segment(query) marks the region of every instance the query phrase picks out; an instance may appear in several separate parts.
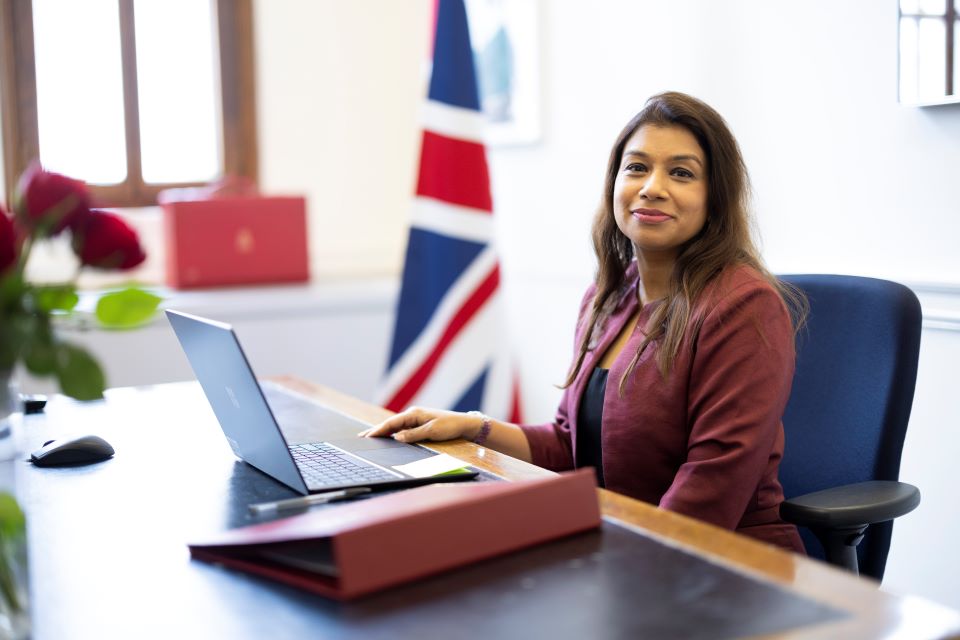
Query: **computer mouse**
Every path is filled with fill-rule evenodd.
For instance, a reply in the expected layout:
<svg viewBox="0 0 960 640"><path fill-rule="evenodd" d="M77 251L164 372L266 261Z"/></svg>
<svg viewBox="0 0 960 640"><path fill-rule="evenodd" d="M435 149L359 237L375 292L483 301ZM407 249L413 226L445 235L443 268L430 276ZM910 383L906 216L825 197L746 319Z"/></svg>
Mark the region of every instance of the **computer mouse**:
<svg viewBox="0 0 960 640"><path fill-rule="evenodd" d="M39 449L33 452L30 459L35 466L44 466L81 465L100 461L113 456L115 452L114 448L101 437L94 435L87 435L69 439L53 440L47 442Z"/></svg>

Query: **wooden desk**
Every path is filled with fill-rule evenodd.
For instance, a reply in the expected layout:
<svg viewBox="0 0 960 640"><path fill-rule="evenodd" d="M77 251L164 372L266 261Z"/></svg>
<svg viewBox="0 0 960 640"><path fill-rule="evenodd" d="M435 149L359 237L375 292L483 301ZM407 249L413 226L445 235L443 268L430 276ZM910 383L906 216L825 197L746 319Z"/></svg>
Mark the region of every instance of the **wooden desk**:
<svg viewBox="0 0 960 640"><path fill-rule="evenodd" d="M34 638L175 637L393 637L380 623L394 619L422 630L424 638L437 634L429 616L439 614L430 594L445 594L461 575L468 584L462 589L468 598L479 573L454 573L422 589L398 590L356 605L341 605L276 584L190 560L185 542L214 529L245 524L250 519L246 504L289 496L292 492L234 459L197 384L186 383L110 390L106 402L81 405L57 396L44 415L25 418L25 444L29 451L51 437L92 432L106 437L117 449L116 459L83 468L37 469L22 461L0 465L0 477L11 477L28 517ZM600 492L604 513L636 531L641 537L732 570L736 573L843 612L824 623L797 628L767 637L798 638L960 637L960 614L921 599L888 595L867 580L606 491ZM507 479L531 478L549 472L463 441L431 445ZM288 377L280 382L323 403L371 423L383 419L387 412L329 389ZM469 621L502 614L502 603L477 603L480 612L446 611L442 636L477 637ZM537 620L526 620L534 626L516 630L517 637L536 637ZM594 637L627 637L599 627ZM511 615L523 615L522 596ZM289 439L308 438L309 433L287 434Z"/></svg>

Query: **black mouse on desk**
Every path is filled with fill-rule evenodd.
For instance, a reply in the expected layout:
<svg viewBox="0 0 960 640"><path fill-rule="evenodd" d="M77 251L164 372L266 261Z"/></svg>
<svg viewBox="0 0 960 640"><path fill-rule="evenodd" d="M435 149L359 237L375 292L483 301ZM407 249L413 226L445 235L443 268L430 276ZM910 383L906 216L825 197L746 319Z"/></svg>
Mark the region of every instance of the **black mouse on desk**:
<svg viewBox="0 0 960 640"><path fill-rule="evenodd" d="M34 465L43 467L87 464L104 460L114 455L115 451L113 447L102 438L94 434L69 439L53 440L47 442L39 449L33 452L30 459Z"/></svg>

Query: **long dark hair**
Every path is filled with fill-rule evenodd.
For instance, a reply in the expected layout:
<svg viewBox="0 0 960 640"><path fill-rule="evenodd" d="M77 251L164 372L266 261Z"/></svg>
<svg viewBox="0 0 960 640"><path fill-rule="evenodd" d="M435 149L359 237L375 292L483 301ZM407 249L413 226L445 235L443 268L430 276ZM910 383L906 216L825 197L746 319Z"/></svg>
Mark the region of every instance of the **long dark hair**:
<svg viewBox="0 0 960 640"><path fill-rule="evenodd" d="M707 174L707 217L703 228L681 248L673 269L666 298L653 313L646 328L646 335L618 385L622 396L626 381L649 344L662 338L656 357L657 366L664 377L670 372L691 320L692 309L705 287L727 267L738 264L752 267L777 291L790 311L795 328L801 325L807 309L806 301L799 291L780 281L765 268L753 241L749 205L750 193L748 173L738 144L723 118L709 105L684 93L666 92L651 97L640 112L629 121L618 136L609 156L602 199L594 220L592 234L598 267L595 279L596 290L586 330L564 387L571 385L578 375L596 329L615 311L634 252L632 242L618 228L613 207L614 187L626 143L637 130L646 125L683 127L695 137L706 156Z"/></svg>

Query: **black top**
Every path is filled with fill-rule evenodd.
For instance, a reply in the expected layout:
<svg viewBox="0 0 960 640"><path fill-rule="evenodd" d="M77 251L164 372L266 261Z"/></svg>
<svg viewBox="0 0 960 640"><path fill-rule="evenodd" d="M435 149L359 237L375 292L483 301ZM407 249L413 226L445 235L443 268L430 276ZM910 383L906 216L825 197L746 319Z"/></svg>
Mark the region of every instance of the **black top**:
<svg viewBox="0 0 960 640"><path fill-rule="evenodd" d="M604 483L602 464L601 431L604 397L608 373L607 369L598 367L593 370L585 388L578 412L576 442L576 468L592 466L596 471L598 486L603 487Z"/></svg>

